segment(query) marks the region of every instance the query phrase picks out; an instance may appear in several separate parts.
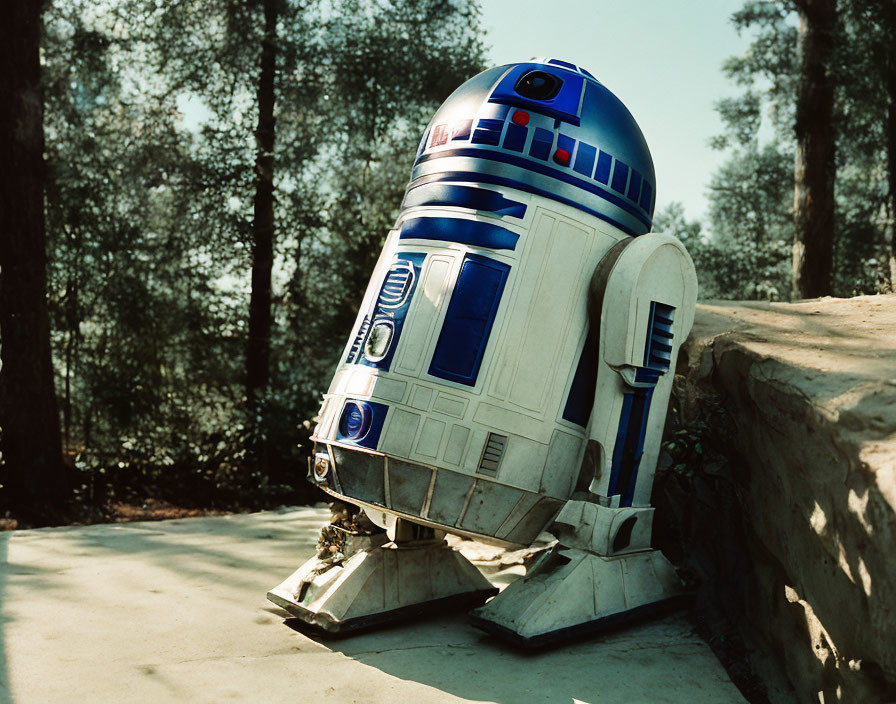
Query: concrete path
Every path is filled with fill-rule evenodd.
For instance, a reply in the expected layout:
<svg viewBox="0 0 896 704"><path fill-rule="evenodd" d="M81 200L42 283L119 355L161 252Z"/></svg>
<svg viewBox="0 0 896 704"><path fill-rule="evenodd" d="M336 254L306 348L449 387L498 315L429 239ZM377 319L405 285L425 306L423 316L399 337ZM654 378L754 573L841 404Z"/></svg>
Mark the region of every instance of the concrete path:
<svg viewBox="0 0 896 704"><path fill-rule="evenodd" d="M466 625L464 614L444 616L340 640L314 640L284 625L285 613L266 601L264 594L313 553L318 529L329 514L324 508L310 508L236 516L0 533L0 702L49 704L55 702L255 702L424 704L434 702L558 703L719 703L744 701L712 653L680 614L539 654L521 654ZM497 548L467 544L484 562L491 573L501 569ZM512 567L495 576L505 582L522 568Z"/></svg>

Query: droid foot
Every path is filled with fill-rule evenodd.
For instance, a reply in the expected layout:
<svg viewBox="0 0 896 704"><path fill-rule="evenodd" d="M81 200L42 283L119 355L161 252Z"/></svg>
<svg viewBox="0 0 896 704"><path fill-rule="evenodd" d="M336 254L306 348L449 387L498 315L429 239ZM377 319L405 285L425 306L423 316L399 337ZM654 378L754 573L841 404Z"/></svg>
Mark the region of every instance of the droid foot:
<svg viewBox="0 0 896 704"><path fill-rule="evenodd" d="M523 647L534 648L598 631L621 622L639 617L672 605L685 594L673 567L659 551L650 550L609 557L557 545L543 556L524 577L507 587L501 594L470 614L470 624Z"/></svg>
<svg viewBox="0 0 896 704"><path fill-rule="evenodd" d="M310 559L286 580L267 594L267 598L316 630L337 634L367 629L379 625L448 609L480 605L498 591L471 563L431 530L399 520L388 543L356 552L343 562L327 562L318 558Z"/></svg>

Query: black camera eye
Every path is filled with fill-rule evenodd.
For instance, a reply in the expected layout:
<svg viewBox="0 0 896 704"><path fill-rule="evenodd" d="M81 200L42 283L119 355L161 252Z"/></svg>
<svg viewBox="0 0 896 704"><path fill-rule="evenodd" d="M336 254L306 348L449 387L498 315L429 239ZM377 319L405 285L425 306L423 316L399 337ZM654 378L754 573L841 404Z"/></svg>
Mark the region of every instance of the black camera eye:
<svg viewBox="0 0 896 704"><path fill-rule="evenodd" d="M563 81L554 75L539 70L535 70L526 73L519 79L513 89L521 95L529 99L542 101L554 98L558 93L562 85Z"/></svg>

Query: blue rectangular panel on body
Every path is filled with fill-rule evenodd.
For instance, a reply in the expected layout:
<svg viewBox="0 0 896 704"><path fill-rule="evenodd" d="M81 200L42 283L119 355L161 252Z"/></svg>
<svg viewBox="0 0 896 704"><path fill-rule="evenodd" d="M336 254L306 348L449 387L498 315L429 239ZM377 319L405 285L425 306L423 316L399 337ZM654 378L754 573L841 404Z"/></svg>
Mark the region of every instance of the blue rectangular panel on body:
<svg viewBox="0 0 896 704"><path fill-rule="evenodd" d="M562 416L566 420L586 428L593 406L596 387L598 351L596 337L590 327L576 368Z"/></svg>
<svg viewBox="0 0 896 704"><path fill-rule="evenodd" d="M520 236L500 226L474 220L443 217L418 217L406 220L401 227L400 239L414 239L448 241L479 247L514 250Z"/></svg>
<svg viewBox="0 0 896 704"><path fill-rule="evenodd" d="M583 85L585 81L584 77L559 66L551 67L547 72L562 80L562 84L554 97L548 100L537 100L526 98L515 90L515 86L522 76L530 71L545 71L546 65L526 63L516 66L507 73L497 85L489 98L489 102L516 106L579 126L579 108Z"/></svg>
<svg viewBox="0 0 896 704"><path fill-rule="evenodd" d="M610 496L621 495L620 506L631 506L640 463L643 451L644 440L653 392L653 388L625 394L616 440L614 447L607 493Z"/></svg>
<svg viewBox="0 0 896 704"><path fill-rule="evenodd" d="M475 384L508 275L511 266L480 255L468 254L465 258L455 285L429 369L429 375L470 386Z"/></svg>
<svg viewBox="0 0 896 704"><path fill-rule="evenodd" d="M397 255L385 277L371 315L371 320L364 332L364 339L359 332L357 353L355 363L384 370L389 370L417 284L422 264L426 257L425 253L411 253L403 252ZM364 347L367 330L380 322L388 322L392 328L388 351L381 359L368 359Z"/></svg>
<svg viewBox="0 0 896 704"><path fill-rule="evenodd" d="M529 151L529 155L546 161L550 155L551 149L553 145L553 132L542 128L536 128Z"/></svg>
<svg viewBox="0 0 896 704"><path fill-rule="evenodd" d="M578 150L576 154L575 162L573 167L575 171L589 178L593 171L597 152L596 147L584 142L579 142Z"/></svg>
<svg viewBox="0 0 896 704"><path fill-rule="evenodd" d="M503 148L519 152L523 152L528 134L528 129L523 126L512 123L508 125L503 142Z"/></svg>
<svg viewBox="0 0 896 704"><path fill-rule="evenodd" d="M594 176L595 180L608 185L612 163L612 156L604 151L600 151Z"/></svg>
<svg viewBox="0 0 896 704"><path fill-rule="evenodd" d="M642 180L640 173L634 169L632 169L626 196L637 203L639 199Z"/></svg>
<svg viewBox="0 0 896 704"><path fill-rule="evenodd" d="M611 188L624 195L628 178L629 168L626 164L617 159L616 161L612 179Z"/></svg>

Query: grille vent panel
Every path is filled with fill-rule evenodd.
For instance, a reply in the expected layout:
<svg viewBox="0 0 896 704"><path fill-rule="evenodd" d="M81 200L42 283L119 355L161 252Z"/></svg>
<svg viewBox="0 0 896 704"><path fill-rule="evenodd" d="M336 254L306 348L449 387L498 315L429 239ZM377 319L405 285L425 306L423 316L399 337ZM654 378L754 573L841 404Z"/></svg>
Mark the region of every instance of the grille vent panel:
<svg viewBox="0 0 896 704"><path fill-rule="evenodd" d="M645 367L664 373L670 368L673 347L671 343L673 338L672 328L674 311L674 307L658 302L652 302L649 334L645 356Z"/></svg>
<svg viewBox="0 0 896 704"><path fill-rule="evenodd" d="M477 473L488 476L495 477L507 446L507 436L502 435L495 433L489 433L487 439L479 465Z"/></svg>
<svg viewBox="0 0 896 704"><path fill-rule="evenodd" d="M369 316L365 316L350 349L346 363L351 363L357 359L370 327L371 323Z"/></svg>
<svg viewBox="0 0 896 704"><path fill-rule="evenodd" d="M378 301L381 308L389 310L401 307L406 301L414 281L414 267L405 261L399 261L391 267L384 282Z"/></svg>

